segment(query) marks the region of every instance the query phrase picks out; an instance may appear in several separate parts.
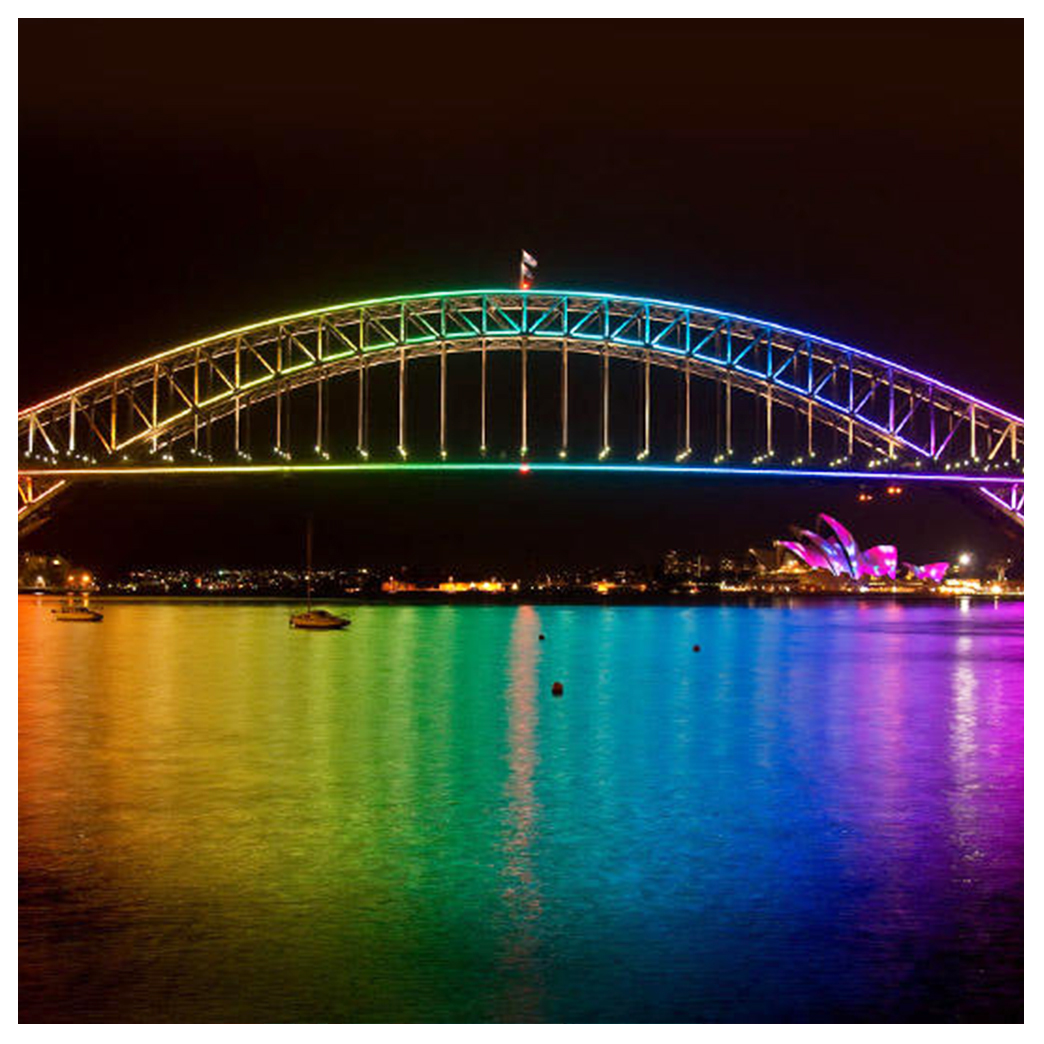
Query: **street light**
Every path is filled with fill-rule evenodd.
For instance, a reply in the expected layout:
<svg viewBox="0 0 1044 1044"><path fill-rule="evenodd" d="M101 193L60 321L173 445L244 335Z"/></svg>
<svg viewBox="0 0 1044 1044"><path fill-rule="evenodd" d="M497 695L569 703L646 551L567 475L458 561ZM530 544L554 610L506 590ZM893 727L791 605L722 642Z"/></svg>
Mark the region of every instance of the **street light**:
<svg viewBox="0 0 1044 1044"><path fill-rule="evenodd" d="M972 553L964 552L959 555L958 561L961 566L965 566L969 565L972 559Z"/></svg>

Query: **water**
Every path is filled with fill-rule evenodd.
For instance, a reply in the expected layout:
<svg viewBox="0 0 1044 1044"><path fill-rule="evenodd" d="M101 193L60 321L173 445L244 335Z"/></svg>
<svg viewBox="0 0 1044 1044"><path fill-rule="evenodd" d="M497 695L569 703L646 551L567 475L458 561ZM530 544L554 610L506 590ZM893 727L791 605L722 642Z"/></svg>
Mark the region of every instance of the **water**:
<svg viewBox="0 0 1044 1044"><path fill-rule="evenodd" d="M963 1021L1022 1020L1023 620L1021 604L810 603L768 607L369 606L353 608L346 633L290 632L285 605L110 601L103 625L54 624L42 599L20 598L20 1000L23 1021Z"/></svg>

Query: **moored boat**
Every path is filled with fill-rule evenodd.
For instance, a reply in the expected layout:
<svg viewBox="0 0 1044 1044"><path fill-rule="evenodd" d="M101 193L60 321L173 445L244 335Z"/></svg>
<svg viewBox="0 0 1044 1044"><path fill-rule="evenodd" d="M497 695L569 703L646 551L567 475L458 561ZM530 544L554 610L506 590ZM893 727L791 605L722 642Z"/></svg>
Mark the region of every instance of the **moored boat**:
<svg viewBox="0 0 1044 1044"><path fill-rule="evenodd" d="M103 613L92 609L85 605L81 606L67 605L62 607L51 610L55 620L62 622L99 622L103 620Z"/></svg>
<svg viewBox="0 0 1044 1044"><path fill-rule="evenodd" d="M336 615L322 609L314 610L310 609L304 612L292 615L290 619L290 624L293 628L320 630L331 630L342 629L350 624L350 620Z"/></svg>
<svg viewBox="0 0 1044 1044"><path fill-rule="evenodd" d="M306 579L306 585L307 607L305 611L291 615L289 621L291 628L318 630L338 630L348 626L351 622L347 618L338 616L323 609L312 609L311 581L312 559L312 522L310 517L307 530L306 553L307 562Z"/></svg>

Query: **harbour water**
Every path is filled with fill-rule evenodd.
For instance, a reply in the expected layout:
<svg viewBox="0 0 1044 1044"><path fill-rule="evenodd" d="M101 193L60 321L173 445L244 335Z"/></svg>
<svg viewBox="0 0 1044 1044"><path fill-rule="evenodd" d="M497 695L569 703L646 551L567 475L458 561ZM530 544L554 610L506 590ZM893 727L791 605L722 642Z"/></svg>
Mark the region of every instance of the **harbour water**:
<svg viewBox="0 0 1044 1044"><path fill-rule="evenodd" d="M800 602L757 606L354 606L346 632L291 632L285 604L112 600L101 624L55 624L45 599L19 598L20 890L20 1004L22 1021L1010 1021L1022 1019L1023 811L1023 616L1021 603Z"/></svg>

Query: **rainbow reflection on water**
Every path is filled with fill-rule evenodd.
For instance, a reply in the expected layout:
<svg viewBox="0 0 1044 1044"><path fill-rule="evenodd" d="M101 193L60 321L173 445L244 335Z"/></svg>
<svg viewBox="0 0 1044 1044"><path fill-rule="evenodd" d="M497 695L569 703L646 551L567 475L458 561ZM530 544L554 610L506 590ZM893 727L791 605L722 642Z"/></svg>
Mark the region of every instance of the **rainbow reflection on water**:
<svg viewBox="0 0 1044 1044"><path fill-rule="evenodd" d="M345 634L288 633L281 604L110 601L100 628L55 626L43 599L20 598L20 1012L24 1021L547 1021L1020 1020L1022 1011L1022 606L838 602L764 606L358 606ZM566 683L562 700L549 695L553 680Z"/></svg>

